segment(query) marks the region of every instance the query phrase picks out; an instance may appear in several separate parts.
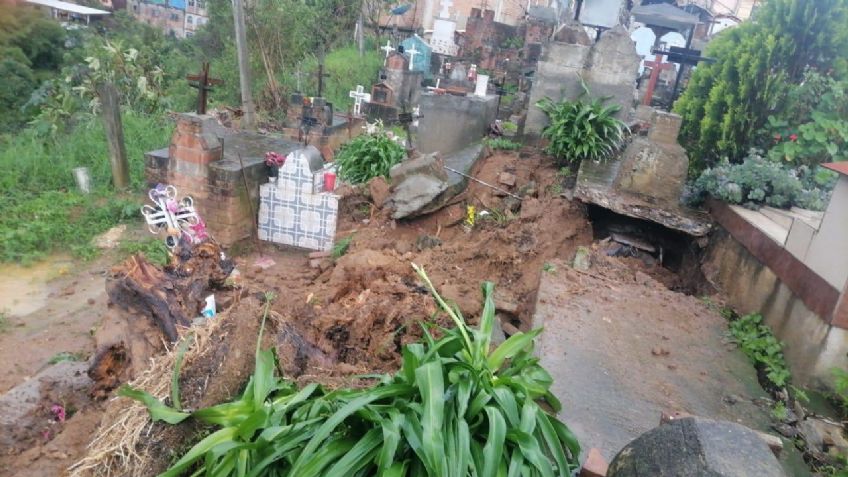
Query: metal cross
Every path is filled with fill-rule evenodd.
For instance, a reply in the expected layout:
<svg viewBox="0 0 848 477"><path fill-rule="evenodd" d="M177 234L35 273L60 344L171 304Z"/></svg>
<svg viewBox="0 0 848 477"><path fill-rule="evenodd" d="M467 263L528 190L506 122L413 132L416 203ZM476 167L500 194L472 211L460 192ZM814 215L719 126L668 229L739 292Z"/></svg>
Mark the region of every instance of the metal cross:
<svg viewBox="0 0 848 477"><path fill-rule="evenodd" d="M348 96L355 99L353 110L353 115L361 115L361 105L363 101L370 102L371 97L370 93L365 93L363 85L357 85L355 91L350 91Z"/></svg>
<svg viewBox="0 0 848 477"><path fill-rule="evenodd" d="M409 70L412 71L413 69L414 57L417 53L418 54L422 52L415 50L415 45L411 45L413 46L406 50L410 57L409 66Z"/></svg>
<svg viewBox="0 0 848 477"><path fill-rule="evenodd" d="M213 90L212 86L224 84L223 80L209 77L209 62L203 62L200 74L189 74L185 77L189 82L189 86L199 90L198 94L197 113L200 114L205 114L207 109L207 104L208 92Z"/></svg>
<svg viewBox="0 0 848 477"><path fill-rule="evenodd" d="M149 191L149 198L155 205L145 205L140 209L151 233L158 234L161 230L166 232L165 244L172 250L178 245L180 239L184 239L190 244L196 244L208 238L205 225L193 206L193 199L189 196L183 197L180 201L176 201L177 191L174 186L160 184Z"/></svg>

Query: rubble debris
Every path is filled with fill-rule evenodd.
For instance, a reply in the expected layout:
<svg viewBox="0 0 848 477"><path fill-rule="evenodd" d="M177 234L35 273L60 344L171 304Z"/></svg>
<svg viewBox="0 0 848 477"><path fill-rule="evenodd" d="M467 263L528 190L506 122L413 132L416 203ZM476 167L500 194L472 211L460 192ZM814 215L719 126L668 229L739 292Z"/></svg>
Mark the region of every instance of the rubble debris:
<svg viewBox="0 0 848 477"><path fill-rule="evenodd" d="M608 470L608 464L600 452L597 448L590 448L586 458L580 471L579 477L606 477Z"/></svg>
<svg viewBox="0 0 848 477"><path fill-rule="evenodd" d="M127 229L127 224L120 224L95 237L92 242L95 247L101 249L111 249L115 248Z"/></svg>
<svg viewBox="0 0 848 477"><path fill-rule="evenodd" d="M499 183L510 187L515 186L516 182L516 176L508 172L502 172L498 177L498 181Z"/></svg>
<svg viewBox="0 0 848 477"><path fill-rule="evenodd" d="M418 237L416 241L416 246L417 250L422 251L431 248L439 246L443 243L439 238L433 236L427 235L423 235Z"/></svg>
<svg viewBox="0 0 848 477"><path fill-rule="evenodd" d="M440 195L448 189L448 179L443 162L437 153L419 156L394 166L390 172L392 184L392 193L389 199L393 210L392 218L397 219L413 217L431 212L432 205Z"/></svg>
<svg viewBox="0 0 848 477"><path fill-rule="evenodd" d="M610 236L612 240L621 244L630 246L649 253L655 253L657 248L645 241L637 237L620 233L612 232Z"/></svg>
<svg viewBox="0 0 848 477"><path fill-rule="evenodd" d="M587 247L581 246L578 247L572 262L572 267L578 270L585 271L589 269L591 265L591 250Z"/></svg>
<svg viewBox="0 0 848 477"><path fill-rule="evenodd" d="M390 188L388 182L381 175L372 179L368 183L368 192L374 205L378 208L382 208L390 194Z"/></svg>
<svg viewBox="0 0 848 477"><path fill-rule="evenodd" d="M759 435L749 428L736 423L693 417L672 420L669 424L657 427L643 434L624 447L610 463L607 477L634 477L642 475L705 475L744 476L765 475L777 477L786 475L773 453Z"/></svg>

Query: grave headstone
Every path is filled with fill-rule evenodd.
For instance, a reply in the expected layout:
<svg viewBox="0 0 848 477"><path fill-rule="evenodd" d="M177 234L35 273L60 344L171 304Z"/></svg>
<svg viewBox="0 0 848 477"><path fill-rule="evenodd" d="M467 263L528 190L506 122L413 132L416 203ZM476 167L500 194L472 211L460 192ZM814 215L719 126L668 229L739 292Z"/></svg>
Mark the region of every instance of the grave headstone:
<svg viewBox="0 0 848 477"><path fill-rule="evenodd" d="M425 78L431 78L432 74L430 71L432 49L419 35L414 35L406 39L401 42L401 46L403 46L406 53L410 55L410 59L409 70L414 71L419 71L423 73Z"/></svg>
<svg viewBox="0 0 848 477"><path fill-rule="evenodd" d="M328 251L332 249L337 224L339 196L323 191L324 187L323 181L325 169L319 150L312 145L290 153L280 171L277 180L260 186L260 206L258 215L259 239L308 249Z"/></svg>

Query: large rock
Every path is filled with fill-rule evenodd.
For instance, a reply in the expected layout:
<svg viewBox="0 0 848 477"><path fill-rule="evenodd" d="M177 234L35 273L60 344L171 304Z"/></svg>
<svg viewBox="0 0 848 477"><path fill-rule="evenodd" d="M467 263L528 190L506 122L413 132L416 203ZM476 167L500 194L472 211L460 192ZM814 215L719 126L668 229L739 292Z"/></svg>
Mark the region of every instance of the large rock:
<svg viewBox="0 0 848 477"><path fill-rule="evenodd" d="M778 477L786 475L766 443L753 430L735 423L692 417L676 420L646 432L623 448L610 464L607 477L676 477L680 476L695 477L742 477L761 476Z"/></svg>
<svg viewBox="0 0 848 477"><path fill-rule="evenodd" d="M425 214L432 211L432 205L449 187L448 177L445 170L443 162L436 153L432 154L422 155L394 166L390 172L392 187L392 192L389 198L389 204L393 210L392 218L399 219Z"/></svg>

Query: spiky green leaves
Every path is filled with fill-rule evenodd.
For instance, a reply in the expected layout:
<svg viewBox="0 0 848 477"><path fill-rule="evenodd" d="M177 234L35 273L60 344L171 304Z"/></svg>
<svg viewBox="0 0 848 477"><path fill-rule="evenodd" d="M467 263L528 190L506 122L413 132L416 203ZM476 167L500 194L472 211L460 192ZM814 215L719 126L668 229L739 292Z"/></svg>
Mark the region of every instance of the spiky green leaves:
<svg viewBox="0 0 848 477"><path fill-rule="evenodd" d="M555 102L549 98L544 98L536 104L549 118L549 123L542 132L542 137L550 141L546 151L555 158L560 165L578 163L584 160L598 161L607 159L616 151L623 140L626 126L614 116L622 108L618 105L605 105L605 98L587 99L583 96L573 101L566 100Z"/></svg>
<svg viewBox="0 0 848 477"><path fill-rule="evenodd" d="M533 354L532 343L541 330L516 334L491 351L491 333L495 318L492 283L483 284L484 305L479 328L469 328L460 313L441 298L422 269L414 267L441 307L454 321L457 327L443 330L438 340L426 328L423 342L404 347L402 368L393 376L384 376L374 387L357 390L339 390L328 393L313 383L300 390L274 376L275 358L271 349L257 353L257 368L240 400L193 412L192 418L221 427L185 454L165 475L176 476L195 468L194 475L221 476L373 476L384 477L429 476L435 477L568 476L576 468L580 445L565 425L537 405L536 399L545 399L557 410L560 406L549 390L552 380ZM137 390L125 394L146 403L154 417L177 423L189 415L172 410L157 400Z"/></svg>

